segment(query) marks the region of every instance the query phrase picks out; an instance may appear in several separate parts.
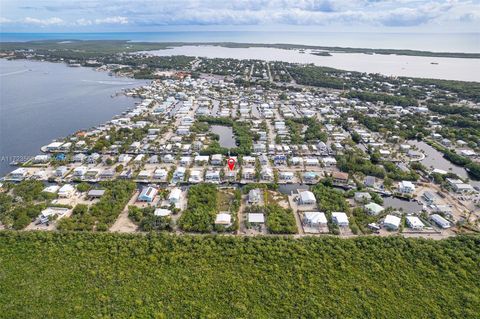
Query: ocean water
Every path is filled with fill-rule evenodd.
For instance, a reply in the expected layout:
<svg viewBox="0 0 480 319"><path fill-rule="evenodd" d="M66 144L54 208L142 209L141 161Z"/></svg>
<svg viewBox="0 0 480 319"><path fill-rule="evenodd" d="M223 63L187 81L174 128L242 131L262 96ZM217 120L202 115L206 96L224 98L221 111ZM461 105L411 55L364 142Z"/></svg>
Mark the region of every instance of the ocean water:
<svg viewBox="0 0 480 319"><path fill-rule="evenodd" d="M100 33L0 33L0 42L44 40L121 40L159 42L226 42L249 43L281 43L362 48L405 49L444 52L463 52L476 53L480 52L480 33L395 33L331 32L267 32L245 31L172 31L170 32L122 32Z"/></svg>
<svg viewBox="0 0 480 319"><path fill-rule="evenodd" d="M51 142L52 139L66 136L80 129L86 129L104 123L135 104L135 99L122 95L114 96L124 88L144 85L146 81L112 77L104 72L97 72L89 68L72 68L63 64L20 60L11 62L0 58L0 177L13 169L9 164L13 160L20 159L40 154L40 147Z"/></svg>

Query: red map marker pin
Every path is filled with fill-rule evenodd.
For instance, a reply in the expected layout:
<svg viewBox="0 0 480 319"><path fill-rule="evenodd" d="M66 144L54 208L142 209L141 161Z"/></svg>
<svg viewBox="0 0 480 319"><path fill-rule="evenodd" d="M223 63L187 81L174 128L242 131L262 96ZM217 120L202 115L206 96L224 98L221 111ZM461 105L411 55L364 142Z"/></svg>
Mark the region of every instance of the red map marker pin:
<svg viewBox="0 0 480 319"><path fill-rule="evenodd" d="M228 164L228 168L229 166L230 171L234 171L233 170L235 166L235 159L233 158L229 158L227 162Z"/></svg>

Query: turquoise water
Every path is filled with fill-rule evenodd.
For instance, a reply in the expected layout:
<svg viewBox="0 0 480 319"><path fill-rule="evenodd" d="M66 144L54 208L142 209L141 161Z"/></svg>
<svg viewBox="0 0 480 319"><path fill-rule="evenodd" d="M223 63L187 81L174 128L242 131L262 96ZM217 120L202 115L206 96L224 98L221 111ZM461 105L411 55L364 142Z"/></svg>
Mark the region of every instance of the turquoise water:
<svg viewBox="0 0 480 319"><path fill-rule="evenodd" d="M335 32L266 32L244 31L173 31L169 32L122 32L100 33L0 33L0 42L28 41L39 40L120 40L162 42L226 42L249 43L283 43L328 46L335 46L361 48L406 49L442 52L480 52L480 33L449 33L445 34L431 33L367 33Z"/></svg>

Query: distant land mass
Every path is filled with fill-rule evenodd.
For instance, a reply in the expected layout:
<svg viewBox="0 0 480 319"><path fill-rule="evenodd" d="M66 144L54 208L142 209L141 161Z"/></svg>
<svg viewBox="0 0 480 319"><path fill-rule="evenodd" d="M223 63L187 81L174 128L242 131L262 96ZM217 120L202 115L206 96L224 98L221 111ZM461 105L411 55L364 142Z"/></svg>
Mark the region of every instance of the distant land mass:
<svg viewBox="0 0 480 319"><path fill-rule="evenodd" d="M356 53L370 54L393 55L456 58L469 58L476 59L480 58L480 53L440 52L398 49L383 49L361 48L342 47L316 46L280 43L276 44L258 43L215 42L132 42L125 40L72 40L67 38L63 40L50 40L19 42L2 42L0 51L28 49L45 50L60 50L64 49L77 50L87 52L98 52L107 53L128 52L152 50L160 50L175 47L188 45L198 46L203 45L218 46L230 48L238 48L261 47L284 49L307 50L319 50L328 52L313 53L311 54L325 55L329 52Z"/></svg>

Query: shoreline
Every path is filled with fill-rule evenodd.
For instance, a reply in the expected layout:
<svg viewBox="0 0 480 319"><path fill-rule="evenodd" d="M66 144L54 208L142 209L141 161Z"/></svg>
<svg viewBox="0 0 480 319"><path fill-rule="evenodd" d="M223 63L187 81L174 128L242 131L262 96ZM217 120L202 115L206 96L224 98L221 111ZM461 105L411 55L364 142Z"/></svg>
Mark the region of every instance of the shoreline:
<svg viewBox="0 0 480 319"><path fill-rule="evenodd" d="M122 115L122 113L131 110L140 102L135 100L139 98L138 97L126 95L127 88L135 83L126 81L125 86L123 83L116 88L114 94L108 96L113 99L118 96L128 97L133 99L132 104L120 113L116 113L106 120L98 123L89 127L80 128L74 131L70 131L67 135L54 137L48 143L66 138L73 135L79 131L90 131L96 127L104 125L110 121ZM6 155L2 157L5 159L13 159L4 166L7 167L7 172L0 174L0 181L4 181L6 176L10 174L15 169L23 166L23 164L31 161L35 154L30 155ZM112 80L117 78L122 79L128 79L134 81L143 81L141 80L126 76L113 74L109 74L108 70L104 70L91 66L80 66L80 68L92 70L91 71L105 74ZM0 60L11 61L13 62L18 61L23 61L33 63L50 63L60 65L62 65L67 68L70 67L68 63L63 61L36 60L34 59L9 59L6 57L0 57ZM48 154L43 149L44 145L38 145L36 153ZM148 85L149 80L142 80L148 83L142 84L138 83L142 86ZM18 164L11 165L14 161ZM94 81L98 83L102 81ZM4 75L0 75L1 78Z"/></svg>
<svg viewBox="0 0 480 319"><path fill-rule="evenodd" d="M480 52L462 52L454 51L450 52L442 51L417 50L407 49L395 49L373 48L342 46L327 46L299 44L281 43L259 43L241 42L219 41L158 41L112 40L108 39L102 40L80 40L64 38L53 40L34 40L21 42L19 41L0 41L1 44L5 47L34 45L38 47L45 45L59 44L66 45L78 43L110 43L137 46L141 45L150 47L150 50L164 50L172 47L191 46L215 46L229 48L253 48L257 47L282 49L289 50L315 50L326 51L336 53L355 53L404 56L427 57L461 58L472 59L480 59Z"/></svg>

